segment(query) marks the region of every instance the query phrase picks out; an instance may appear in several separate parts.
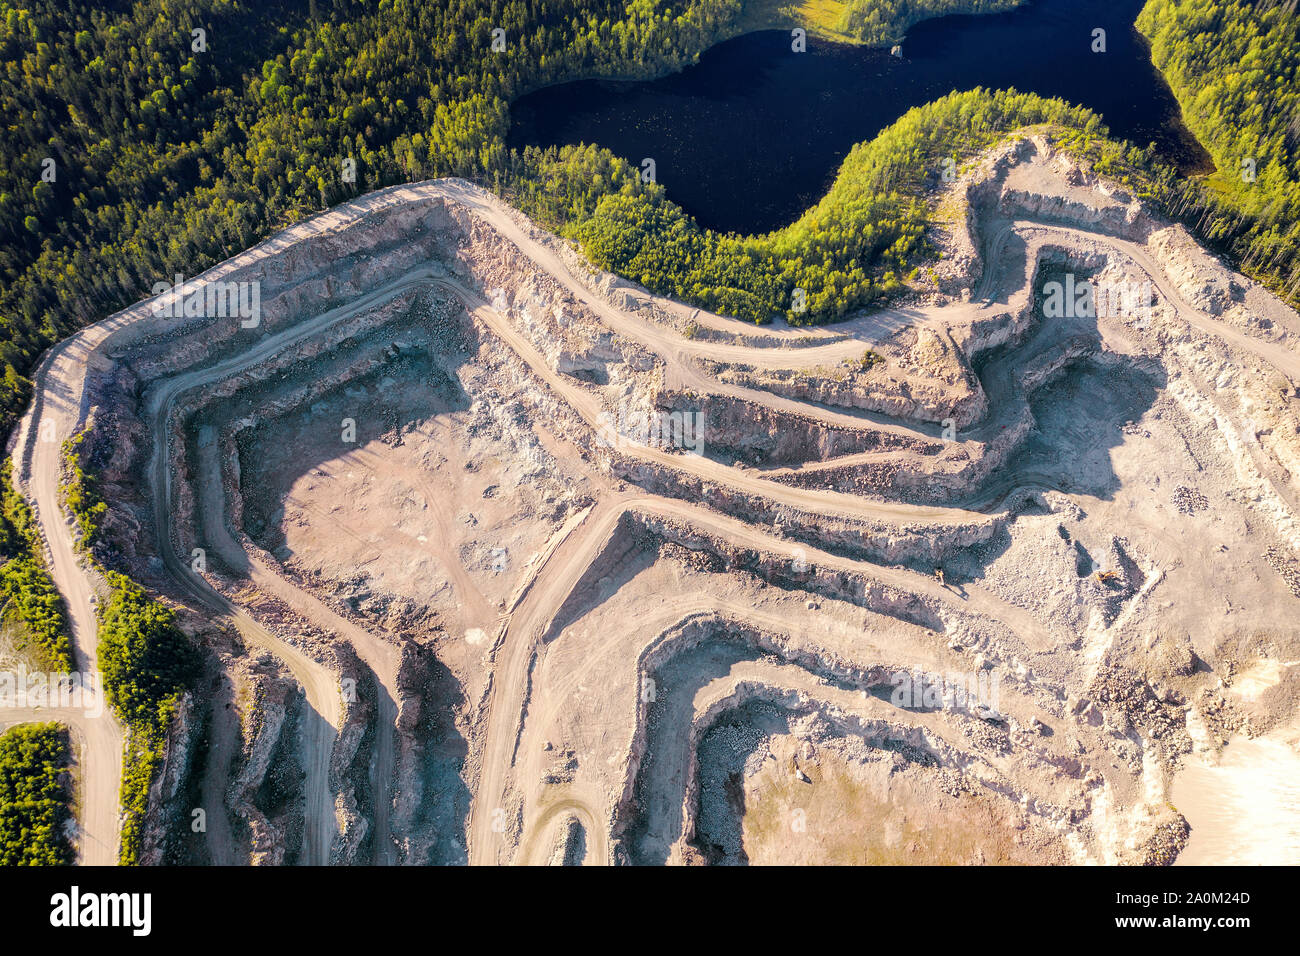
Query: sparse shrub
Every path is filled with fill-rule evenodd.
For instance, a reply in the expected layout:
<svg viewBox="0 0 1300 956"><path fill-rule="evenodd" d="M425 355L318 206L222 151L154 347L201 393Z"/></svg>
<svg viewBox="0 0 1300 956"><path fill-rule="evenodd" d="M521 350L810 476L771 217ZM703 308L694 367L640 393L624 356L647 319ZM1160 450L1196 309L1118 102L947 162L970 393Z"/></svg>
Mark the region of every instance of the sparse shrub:
<svg viewBox="0 0 1300 956"><path fill-rule="evenodd" d="M84 551L92 550L100 534L103 518L107 511L107 505L99 495L94 478L84 470L80 452L80 447L89 431L84 431L68 440L63 444L63 488L64 502L74 517L78 531L77 547Z"/></svg>

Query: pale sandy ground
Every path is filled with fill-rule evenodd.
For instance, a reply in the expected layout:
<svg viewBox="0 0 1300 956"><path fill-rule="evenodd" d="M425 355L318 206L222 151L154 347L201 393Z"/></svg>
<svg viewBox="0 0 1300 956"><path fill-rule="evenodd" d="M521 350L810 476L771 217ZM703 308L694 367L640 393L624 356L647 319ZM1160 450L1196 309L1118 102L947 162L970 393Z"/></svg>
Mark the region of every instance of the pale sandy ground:
<svg viewBox="0 0 1300 956"><path fill-rule="evenodd" d="M1177 861L1177 865L1300 865L1300 744L1294 727L1287 731L1256 738L1235 737L1228 742L1217 761L1193 761L1175 778L1172 801L1192 825L1190 840Z"/></svg>

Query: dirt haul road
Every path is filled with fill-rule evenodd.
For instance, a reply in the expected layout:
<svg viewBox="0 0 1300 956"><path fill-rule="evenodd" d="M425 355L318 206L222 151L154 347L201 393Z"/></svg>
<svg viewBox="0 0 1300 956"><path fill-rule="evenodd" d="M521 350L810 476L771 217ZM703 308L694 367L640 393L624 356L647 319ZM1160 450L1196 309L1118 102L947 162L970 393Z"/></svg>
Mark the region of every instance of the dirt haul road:
<svg viewBox="0 0 1300 956"><path fill-rule="evenodd" d="M446 193L474 210L511 241L543 271L566 287L571 294L619 332L653 349L680 373L688 386L717 390L718 383L694 371L684 359L689 355L718 356L716 343L697 343L651 325L604 302L576 278L554 252L521 227L509 207L494 196L467 183L450 181L445 187ZM1153 283L1184 321L1238 348L1251 352L1295 381L1300 381L1300 356L1290 349L1257 339L1195 309L1175 291L1161 267L1134 242L1102 233L1086 232L1076 228L1021 219L1004 225L990 237L989 246L996 249L1013 233L1035 232L1065 239L1083 239L1111 247L1129 257L1151 277ZM775 365L791 368L817 365L857 356L872 342L869 336L823 347L787 350L744 346L727 346L730 359L761 367ZM936 319L953 320L958 314L952 307L923 307L897 314L916 324ZM983 277L975 298L988 297L997 286L997 277L991 273ZM764 393L746 389L748 399ZM807 405L801 405L804 415L809 413ZM881 327L894 327L890 321Z"/></svg>
<svg viewBox="0 0 1300 956"><path fill-rule="evenodd" d="M75 549L74 532L63 510L60 482L63 443L78 431L86 413L82 406L86 368L99 336L82 333L54 347L42 362L34 378L34 402L20 424L13 453L16 463L15 484L31 503L49 552L50 573L65 601L75 664L84 674L98 673L97 620L94 608L95 587L90 573L83 567ZM118 858L119 834L118 807L122 773L123 741L122 729L103 699L99 680L95 678L88 710L99 715L85 718L78 712L63 717L84 737L85 746L80 749L78 858L83 865L116 865Z"/></svg>
<svg viewBox="0 0 1300 956"><path fill-rule="evenodd" d="M112 719L111 714L96 712L104 702L100 694L99 700L91 703L91 708L59 706L16 707L8 706L0 707L0 734L21 724L57 722L68 728L74 763L75 796L73 805L80 813L77 838L77 859L82 866L113 866L118 860L117 825L117 795L104 789L120 779L122 754L120 733L116 738L105 735L103 725Z"/></svg>
<svg viewBox="0 0 1300 956"><path fill-rule="evenodd" d="M394 762L394 738L397 710L394 695L400 656L395 646L375 637L331 609L314 596L292 584L276 572L256 553L249 551L231 535L225 521L225 500L220 478L221 469L214 429L206 425L200 433L198 444L205 539L231 569L244 576L258 589L278 599L310 621L350 641L378 678L377 722L372 783L375 789L374 862L380 865L394 863L388 823ZM332 807L327 784L321 793L321 780L316 776L322 756L327 774L329 763L324 738L312 750L314 771L311 777L312 805L316 807L315 834L332 834L331 824L324 819L321 800ZM325 703L333 678L327 669L300 654L296 662L318 692L307 696L309 704ZM326 854L322 862L328 861L328 845L315 844L313 852ZM337 732L339 715L325 721ZM333 737L329 737L328 748L332 751Z"/></svg>
<svg viewBox="0 0 1300 956"><path fill-rule="evenodd" d="M34 375L33 402L18 426L12 451L16 464L15 485L29 499L50 552L50 572L66 603L77 666L93 673L97 667L97 620L93 609L94 577L77 559L73 532L63 512L60 485L62 444L81 429L89 412L86 373L115 334L139 324L160 321L154 310L202 286L196 280L170 294L145 300L79 332L50 349ZM178 585L202 607L230 617L246 638L282 658L306 689L310 703L321 720L307 720L310 808L307 856L324 863L335 828L328 786L329 757L341 710L337 682L319 673L319 665L283 644L185 570L168 547L161 556ZM81 755L79 810L79 862L88 865L112 865L117 862L119 839L119 794L122 774L123 740L121 728L105 705L102 716L81 722L86 744ZM367 196L353 206L333 210L292 227L203 273L202 283L221 281L230 273L278 254L299 241L346 228L386 202L384 196Z"/></svg>

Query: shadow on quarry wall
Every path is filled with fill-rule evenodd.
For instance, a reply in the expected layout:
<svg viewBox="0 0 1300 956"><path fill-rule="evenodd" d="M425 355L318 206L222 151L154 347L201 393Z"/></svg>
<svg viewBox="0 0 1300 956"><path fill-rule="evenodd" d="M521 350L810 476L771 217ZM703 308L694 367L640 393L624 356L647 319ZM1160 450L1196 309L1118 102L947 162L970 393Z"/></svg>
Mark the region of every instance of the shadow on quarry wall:
<svg viewBox="0 0 1300 956"><path fill-rule="evenodd" d="M1033 425L1002 467L994 469L961 505L986 509L1007 506L1013 515L1042 512L1042 505L1034 495L1017 495L1017 489L1028 486L1111 501L1122 482L1113 469L1112 452L1126 440L1126 432L1154 407L1169 378L1160 361L1103 350L1096 315L1045 317L1042 291L1050 281L1065 282L1066 264L1045 261L1033 279L1038 295L1033 326L1019 342L1007 344L981 356L974 365L983 385L997 403L1026 402ZM982 578L984 570L1011 547L1011 533L1004 526L989 540L958 552L951 560L954 585Z"/></svg>
<svg viewBox="0 0 1300 956"><path fill-rule="evenodd" d="M284 837L283 866L300 863L304 836L304 788L306 773L300 762L295 742L305 739L308 730L303 725L308 721L323 720L307 702L304 694L299 690L293 698L265 774L253 795L252 804Z"/></svg>
<svg viewBox="0 0 1300 956"><path fill-rule="evenodd" d="M467 832L471 795L464 778L470 745L458 728L455 717L466 704L459 682L428 644L413 644L404 653L398 676L398 691L401 698L398 720L399 746L392 828L399 850L399 861L409 865L463 865L467 863Z"/></svg>
<svg viewBox="0 0 1300 956"><path fill-rule="evenodd" d="M214 655L210 654L199 685L203 690L196 700L199 705L194 735L187 756L185 779L176 799L166 807L159 836L163 848L158 859L147 862L169 865L245 865L249 862L250 848L245 834L235 838L236 821L223 786L213 785L213 780L228 781L240 731L238 713L234 706L233 688ZM169 763L179 756L175 748L168 748ZM201 824L194 818L194 808L203 809Z"/></svg>
<svg viewBox="0 0 1300 956"><path fill-rule="evenodd" d="M706 784L706 739L719 724L729 723L728 715L749 707L775 707L774 703L746 704L723 703L721 715L700 717L696 712L698 693L715 681L733 676L737 664L775 658L806 671L822 685L840 691L868 693L890 703L891 676L898 668L883 664L863 668L818 655L808 649L730 618L706 615L685 619L646 648L638 666L644 686L655 692L641 703L630 763L632 778L615 813L614 835L621 857L636 865L663 865L682 836L683 807L693 800L702 806L699 788ZM718 855L696 842L708 861ZM724 781L722 788L732 798L732 784ZM925 763L928 756L919 753L913 760ZM751 753L753 746L735 751L741 755ZM738 821L743 814L743 802L736 808ZM693 766L699 767L696 780L691 780ZM888 740L879 746L890 749Z"/></svg>
<svg viewBox="0 0 1300 956"><path fill-rule="evenodd" d="M284 501L297 480L320 466L376 439L397 445L408 428L434 417L466 411L472 402L454 373L465 353L439 350L438 340L392 327L339 350L324 373L339 374L367 353L376 354L381 363L361 375L313 391L309 396L293 396L277 416L265 411L280 389L246 389L204 412L203 419L215 422L232 422L256 417L257 424L239 431L240 484L244 529L262 549L276 554L285 544L280 528ZM281 446L286 429L291 432L292 448Z"/></svg>
<svg viewBox="0 0 1300 956"><path fill-rule="evenodd" d="M725 677L736 663L758 659L762 652L754 646L737 639L730 639L723 633L666 661L654 674L664 690L654 707L659 713L648 724L645 752L635 777L633 820L623 833L623 844L632 863L638 865L663 865L668 859L671 848L680 836L682 802L685 797L686 781L680 777L680 769L687 762L680 750L691 747L691 735L681 721L689 723L693 700L697 692L715 679ZM660 677L670 667L672 672L671 680Z"/></svg>
<svg viewBox="0 0 1300 956"><path fill-rule="evenodd" d="M640 573L659 560L661 540L647 532L634 515L625 512L619 518L607 542L591 561L552 619L542 638L547 644L561 635L567 627L607 600Z"/></svg>
<svg viewBox="0 0 1300 956"><path fill-rule="evenodd" d="M375 440L398 446L409 429L438 416L465 411L472 404L455 372L478 347L478 335L471 320L461 312L427 308L431 300L418 296L410 307L362 335L350 336L294 373L245 382L231 394L213 398L185 420L186 461L194 475L205 459L198 449L205 432L235 428L237 456L230 471L238 477L238 500L228 502L227 525L246 531L256 545L282 561L289 558L281 525L285 501L297 481L327 462ZM465 703L455 676L422 645L408 652L429 660L403 663L398 682L403 700L396 702L398 760L389 828L399 863L464 864L469 794L462 778L469 746L455 722ZM356 715L356 734L340 736L351 740L354 750L330 770L332 788L355 799L345 810L365 820L377 820L372 802L369 755L376 728L373 713ZM391 855L389 845L375 842L369 828L354 827L361 841L336 840L337 862L363 862ZM238 575L249 571L243 551L212 549L214 558ZM354 669L370 672L353 660Z"/></svg>
<svg viewBox="0 0 1300 956"><path fill-rule="evenodd" d="M1122 443L1124 426L1141 418L1154 404L1169 378L1159 360L1125 355L1103 349L1097 316L1080 312L1064 292L1066 315L1045 315L1045 291L1055 282L1067 290L1095 280L1095 274L1066 257L1064 262L1044 257L1032 277L1035 294L1033 325L1017 340L980 355L973 365L994 406L1027 403L1034 425L1003 467L994 471L974 493L986 499L1012 486L1019 474L1030 474L1054 481L1062 491L1109 499L1120 483L1112 470L1108 451ZM994 415L986 427L1002 430ZM1141 321L1137 313L1119 321Z"/></svg>
<svg viewBox="0 0 1300 956"><path fill-rule="evenodd" d="M1125 426L1138 421L1153 407L1167 380L1163 369L1109 354L1104 360L1086 360L1066 366L1056 380L1031 395L1030 406L1037 424L1001 477L995 476L982 495L1004 494L1023 484L1110 501L1122 484L1112 465L1111 452L1125 441ZM1013 539L1008 525L1003 527L986 542L962 551L946 563L953 585L983 579L985 569L1008 551ZM1008 503L1015 515L1046 513L1037 496L1029 495ZM1090 554L1079 553L1078 564L1080 577L1092 574L1094 561Z"/></svg>

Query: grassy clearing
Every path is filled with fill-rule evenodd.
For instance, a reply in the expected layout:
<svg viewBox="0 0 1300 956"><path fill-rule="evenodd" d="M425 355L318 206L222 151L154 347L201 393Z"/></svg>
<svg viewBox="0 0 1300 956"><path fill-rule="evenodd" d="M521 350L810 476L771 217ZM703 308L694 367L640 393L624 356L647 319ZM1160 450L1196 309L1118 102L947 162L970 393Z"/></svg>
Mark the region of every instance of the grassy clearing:
<svg viewBox="0 0 1300 956"><path fill-rule="evenodd" d="M857 44L862 41L840 28L849 5L841 0L756 0L745 4L734 31L737 35L756 31L772 29L792 29L797 26L806 29L810 35L837 42Z"/></svg>
<svg viewBox="0 0 1300 956"><path fill-rule="evenodd" d="M886 46L902 41L907 30L916 23L936 17L953 14L971 14L1006 11L1018 5L1023 0L756 0L745 3L732 32L737 34L769 29L790 29L797 26L805 28L810 35L837 42L878 46Z"/></svg>

